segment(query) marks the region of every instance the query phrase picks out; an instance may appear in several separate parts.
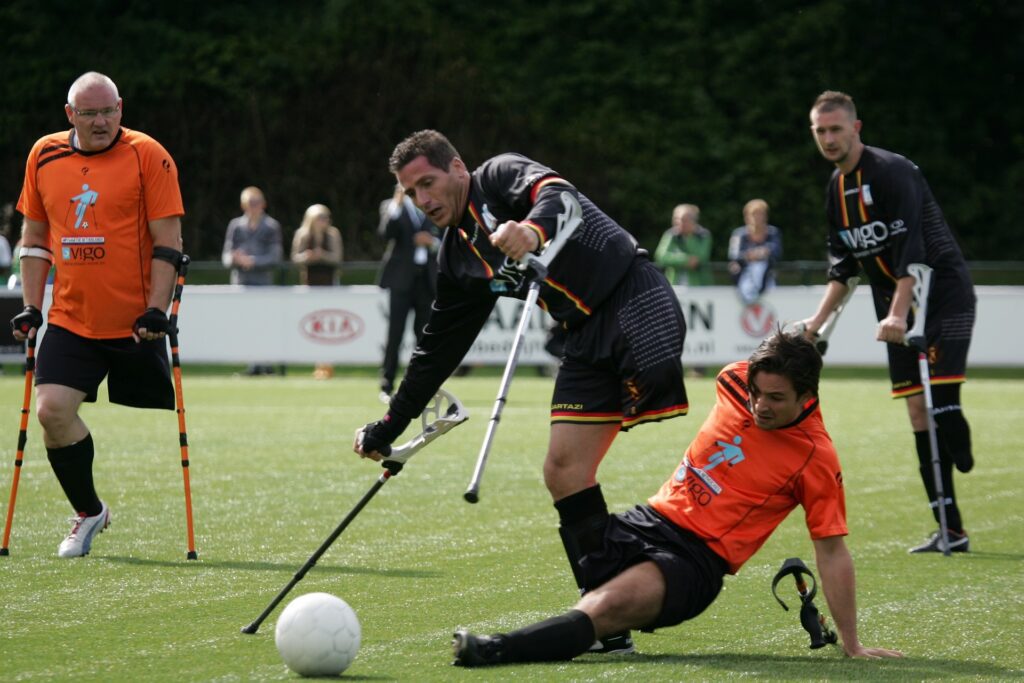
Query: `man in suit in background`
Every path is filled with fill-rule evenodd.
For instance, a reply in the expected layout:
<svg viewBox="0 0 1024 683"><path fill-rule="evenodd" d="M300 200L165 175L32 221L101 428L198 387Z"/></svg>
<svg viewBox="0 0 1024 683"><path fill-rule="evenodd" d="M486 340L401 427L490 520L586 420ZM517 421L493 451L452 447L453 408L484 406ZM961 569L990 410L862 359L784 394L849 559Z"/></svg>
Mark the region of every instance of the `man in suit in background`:
<svg viewBox="0 0 1024 683"><path fill-rule="evenodd" d="M393 197L381 202L378 234L389 241L378 278L379 286L389 291L389 325L380 382L381 400L388 403L393 392L398 363L398 356L410 312L414 313L414 331L418 339L426 323L436 291L437 262L436 255L438 240L435 227L404 193L401 187L397 185Z"/></svg>

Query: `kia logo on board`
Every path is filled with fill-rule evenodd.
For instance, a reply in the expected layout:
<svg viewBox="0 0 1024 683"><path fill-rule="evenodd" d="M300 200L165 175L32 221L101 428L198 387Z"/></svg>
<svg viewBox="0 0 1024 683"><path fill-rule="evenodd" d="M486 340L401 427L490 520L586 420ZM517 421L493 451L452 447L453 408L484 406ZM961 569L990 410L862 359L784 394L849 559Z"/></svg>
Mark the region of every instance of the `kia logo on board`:
<svg viewBox="0 0 1024 683"><path fill-rule="evenodd" d="M776 316L774 310L769 305L758 302L746 306L741 313L740 318L741 327L747 335L757 338L762 338L769 334L776 322Z"/></svg>
<svg viewBox="0 0 1024 683"><path fill-rule="evenodd" d="M342 309L322 309L310 313L301 319L299 326L303 335L314 342L325 344L344 344L356 338L362 334L364 327L364 322L358 315Z"/></svg>

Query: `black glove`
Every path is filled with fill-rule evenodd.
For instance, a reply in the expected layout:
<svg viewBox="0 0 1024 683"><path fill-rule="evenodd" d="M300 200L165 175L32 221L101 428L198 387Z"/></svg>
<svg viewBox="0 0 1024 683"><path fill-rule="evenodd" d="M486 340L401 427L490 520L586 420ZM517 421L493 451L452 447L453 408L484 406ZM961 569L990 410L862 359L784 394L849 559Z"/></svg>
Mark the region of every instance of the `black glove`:
<svg viewBox="0 0 1024 683"><path fill-rule="evenodd" d="M410 419L398 417L389 411L381 420L369 423L363 428L362 451L367 453L376 451L386 456L390 454L393 441L405 430L409 423Z"/></svg>
<svg viewBox="0 0 1024 683"><path fill-rule="evenodd" d="M24 308L22 312L12 318L10 322L12 330L20 332L27 335L32 328L39 329L43 323L43 318L40 310L33 306L29 305Z"/></svg>
<svg viewBox="0 0 1024 683"><path fill-rule="evenodd" d="M169 321L164 311L154 307L150 307L141 315L136 320L133 326L133 332L137 334L140 328L144 328L151 333L167 333L169 329Z"/></svg>

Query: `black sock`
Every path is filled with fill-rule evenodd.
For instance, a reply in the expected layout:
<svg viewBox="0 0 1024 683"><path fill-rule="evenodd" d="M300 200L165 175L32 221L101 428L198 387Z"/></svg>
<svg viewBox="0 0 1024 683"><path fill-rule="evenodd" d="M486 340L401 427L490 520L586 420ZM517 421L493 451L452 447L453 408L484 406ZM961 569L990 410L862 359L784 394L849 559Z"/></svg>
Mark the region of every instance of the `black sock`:
<svg viewBox="0 0 1024 683"><path fill-rule="evenodd" d="M582 590L584 586L584 578L580 563L582 557L603 547L605 531L609 515L599 484L558 500L554 504L560 515L559 531L577 586Z"/></svg>
<svg viewBox="0 0 1024 683"><path fill-rule="evenodd" d="M574 609L566 613L501 636L504 641L504 661L513 662L532 662L569 660L588 650L595 640L595 631L592 621L584 612Z"/></svg>
<svg viewBox="0 0 1024 683"><path fill-rule="evenodd" d="M101 513L102 505L95 491L92 470L94 455L94 446L90 433L84 439L71 445L55 449L47 448L47 455L52 468L58 480L75 512L93 516Z"/></svg>
<svg viewBox="0 0 1024 683"><path fill-rule="evenodd" d="M920 467L920 473L935 520L939 521L939 513L930 443L929 432L925 430L920 432L914 432L916 446ZM940 447L940 469L945 505L947 527L951 530L959 533L963 532L962 520L956 501L952 475L953 465L951 456Z"/></svg>

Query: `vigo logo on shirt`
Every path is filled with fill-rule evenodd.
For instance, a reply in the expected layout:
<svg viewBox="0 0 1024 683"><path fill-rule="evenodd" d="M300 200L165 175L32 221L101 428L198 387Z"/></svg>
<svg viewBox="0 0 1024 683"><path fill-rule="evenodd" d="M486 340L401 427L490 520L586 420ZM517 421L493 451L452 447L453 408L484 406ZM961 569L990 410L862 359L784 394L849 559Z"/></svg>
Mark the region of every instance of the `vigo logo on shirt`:
<svg viewBox="0 0 1024 683"><path fill-rule="evenodd" d="M715 444L721 449L711 454L708 459L708 463L702 468L691 464L687 455L683 460L674 476L675 480L682 483L684 492L688 493L696 503L703 506L708 504L725 489L709 472L722 464L728 464L729 468L737 465L746 459L743 451L740 447L742 436L737 435L732 438L731 442L716 440Z"/></svg>
<svg viewBox="0 0 1024 683"><path fill-rule="evenodd" d="M104 261L106 255L105 244L105 238L101 236L92 237L61 237L61 258L67 265L78 265L93 264Z"/></svg>
<svg viewBox="0 0 1024 683"><path fill-rule="evenodd" d="M880 251L889 238L906 232L906 226L903 220L898 219L888 226L882 221L875 221L859 226L839 231L839 236L845 246L851 250L855 256L859 256Z"/></svg>

